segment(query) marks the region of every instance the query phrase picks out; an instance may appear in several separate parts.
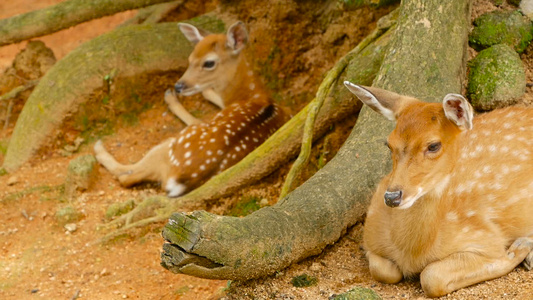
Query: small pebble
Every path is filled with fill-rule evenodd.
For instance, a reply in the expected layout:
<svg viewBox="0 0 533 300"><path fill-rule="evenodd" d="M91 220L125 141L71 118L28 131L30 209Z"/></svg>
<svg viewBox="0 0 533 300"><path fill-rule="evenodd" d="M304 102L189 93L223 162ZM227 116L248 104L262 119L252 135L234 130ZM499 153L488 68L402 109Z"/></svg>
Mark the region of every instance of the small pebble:
<svg viewBox="0 0 533 300"><path fill-rule="evenodd" d="M73 232L77 230L77 225L74 223L69 223L64 226L64 228L69 232Z"/></svg>

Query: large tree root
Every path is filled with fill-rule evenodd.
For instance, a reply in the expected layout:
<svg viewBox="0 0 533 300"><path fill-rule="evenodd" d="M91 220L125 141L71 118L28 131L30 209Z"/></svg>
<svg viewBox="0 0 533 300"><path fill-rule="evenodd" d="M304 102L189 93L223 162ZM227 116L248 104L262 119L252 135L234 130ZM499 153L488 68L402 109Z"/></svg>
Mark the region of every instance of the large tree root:
<svg viewBox="0 0 533 300"><path fill-rule="evenodd" d="M295 156L302 141L303 130L310 108L315 106L316 98L259 147L233 167L214 177L202 186L188 194L179 198L169 200L166 205L155 210L148 206L144 206L144 209L136 209L103 226L104 228L113 229L124 226L103 237L102 242L122 234L132 228L167 219L172 213L187 204L188 207L202 204L203 200L214 199L225 196L268 175ZM314 125L312 129L315 133L314 138L316 139L323 135L333 123L357 112L361 106L355 103L353 96L343 86L342 81L338 81L339 77L355 78L363 84L371 84L381 65L390 37L390 31L384 32L392 26L393 22L381 22L379 28L371 35L373 39L364 41L364 47L358 47L357 55L350 55L340 60L333 69L341 71L335 73L336 77L329 77L325 79L326 84L321 84L318 94L323 95L324 101L323 107L318 114ZM143 219L138 215L147 215L146 210L154 213L147 219ZM131 222L134 218L139 222ZM329 92L324 93L322 89Z"/></svg>
<svg viewBox="0 0 533 300"><path fill-rule="evenodd" d="M22 41L36 37L45 35L94 19L114 14L119 12L171 1L172 0L68 0L42 9L0 20L0 46Z"/></svg>
<svg viewBox="0 0 533 300"><path fill-rule="evenodd" d="M40 148L42 144L54 129L58 127L67 115L77 110L78 106L88 99L90 94L104 86L104 77L109 74L114 74L116 78L132 76L146 72L174 70L187 67L187 59L192 49L190 42L186 40L175 23L167 23L152 25L134 25L120 28L85 43L56 63L42 78L28 99L17 121L2 167L9 172L15 170L28 160L35 151ZM189 21L193 24L214 32L219 32L223 30L224 25L218 18L210 16L205 16Z"/></svg>
<svg viewBox="0 0 533 300"><path fill-rule="evenodd" d="M306 257L319 253L329 244L334 243L345 231L347 227L362 219L372 191L379 180L390 167L388 152L383 144L386 136L392 129L392 124L365 107L361 112L354 130L334 159L300 187L274 206L264 208L243 218L223 217L199 211L190 214L174 213L162 233L167 242L161 257L163 266L173 272L208 278L227 279L248 279L270 274ZM427 100L440 101L446 93L461 91L461 82L465 72L466 45L470 14L470 1L407 0L402 2L397 27L391 45L374 85L401 93L414 95ZM446 36L446 43L434 43ZM347 75L348 80L357 81Z"/></svg>

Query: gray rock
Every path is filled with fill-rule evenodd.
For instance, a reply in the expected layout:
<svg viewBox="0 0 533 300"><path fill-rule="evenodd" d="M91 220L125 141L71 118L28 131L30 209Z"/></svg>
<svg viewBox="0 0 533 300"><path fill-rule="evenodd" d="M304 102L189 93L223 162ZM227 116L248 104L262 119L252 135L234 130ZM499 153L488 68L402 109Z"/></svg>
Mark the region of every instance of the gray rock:
<svg viewBox="0 0 533 300"><path fill-rule="evenodd" d="M480 52L474 59L469 62L470 69L467 90L467 94L470 99L473 106L476 110L486 111L501 107L508 106L512 104L525 93L526 83L526 77L524 67L520 58L516 52L508 46L503 44L499 44L491 47Z"/></svg>
<svg viewBox="0 0 533 300"><path fill-rule="evenodd" d="M526 15L529 19L533 21L533 0L525 0L520 2L520 9L524 15Z"/></svg>

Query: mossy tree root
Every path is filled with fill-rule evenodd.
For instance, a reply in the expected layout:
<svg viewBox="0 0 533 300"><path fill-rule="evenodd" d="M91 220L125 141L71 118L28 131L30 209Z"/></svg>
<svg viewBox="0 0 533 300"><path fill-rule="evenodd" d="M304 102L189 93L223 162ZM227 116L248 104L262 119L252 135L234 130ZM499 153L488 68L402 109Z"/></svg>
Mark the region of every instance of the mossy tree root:
<svg viewBox="0 0 533 300"><path fill-rule="evenodd" d="M208 278L243 280L268 275L306 257L319 253L329 244L334 243L348 228L363 217L371 194L379 180L390 168L389 155L383 143L394 125L365 107L361 112L354 130L334 159L301 186L288 195L285 200L273 206L261 209L243 218L223 217L200 211L190 214L176 213L172 215L163 232L163 236L169 242L163 246L162 265L173 272ZM388 52L382 64L374 85L379 87L433 101L440 101L446 93L461 91L461 83L464 77L466 50L470 13L470 1L407 0L402 2L397 26ZM444 36L447 43L434 43ZM347 79L360 83L348 74Z"/></svg>
<svg viewBox="0 0 533 300"><path fill-rule="evenodd" d="M0 46L6 45L45 35L94 19L114 14L119 12L171 1L173 0L67 0L60 3L41 9L18 15L13 17L0 20Z"/></svg>
<svg viewBox="0 0 533 300"><path fill-rule="evenodd" d="M116 82L121 77L128 77L147 72L174 70L187 67L187 59L192 49L190 42L186 40L175 23L165 23L152 25L134 25L120 28L87 42L71 52L52 67L41 79L28 99L17 121L2 167L9 172L15 170L28 160L35 151L39 149L44 141L61 123L69 113L74 113L80 104L86 101L91 93L104 86L104 77L109 74L114 74ZM220 32L224 25L218 18L207 15L188 21L205 29Z"/></svg>

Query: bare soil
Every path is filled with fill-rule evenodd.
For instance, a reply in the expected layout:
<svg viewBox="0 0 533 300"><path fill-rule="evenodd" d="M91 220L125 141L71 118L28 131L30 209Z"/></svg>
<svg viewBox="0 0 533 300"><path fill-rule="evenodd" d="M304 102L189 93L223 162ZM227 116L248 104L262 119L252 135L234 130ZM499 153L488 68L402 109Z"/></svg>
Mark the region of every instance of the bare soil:
<svg viewBox="0 0 533 300"><path fill-rule="evenodd" d="M157 184L149 183L126 190L102 167L94 186L69 200L61 196L61 187L65 180L68 163L76 156L92 153L92 141L89 137L75 153L65 156L65 146L73 144L80 131L67 121L45 148L19 170L0 179L0 299L126 299L325 299L358 286L373 288L385 299L426 299L416 278L393 286L373 281L368 271L368 264L361 249L362 224L355 225L336 243L319 255L305 260L266 278L241 282L202 279L170 273L159 265L160 250L163 240L160 234L162 223L143 228L104 244L94 242L106 233L96 228L106 222L104 216L108 205L133 199L140 201L148 196L165 194ZM244 1L210 1L196 7L190 3L169 15L164 21L179 21L215 7L229 21L242 20L248 25L251 37L248 52L255 57L257 71L261 73L276 100L294 113L312 99L325 72L373 29L378 18L393 8L365 8L344 12L334 5L325 5L323 1ZM162 97L165 89L170 88L179 77L181 70L163 74L149 74L132 80L144 88L137 96L146 106L133 121L118 121L104 141L110 152L123 162L135 162L148 150L162 140L173 135L185 126L167 109ZM452 293L445 299L531 299L533 291L533 273L519 267L506 276ZM286 165L263 180L231 196L205 203L201 208L214 213L238 215L244 213L240 205L252 198L261 200L262 205L276 203L283 180L290 166ZM136 14L134 10L93 21L39 39L51 48L58 59L82 43L113 28ZM333 157L349 133L355 121L355 116L335 125L330 132L314 146L312 160L300 181L304 181ZM0 18L60 2L56 0L20 0L0 3ZM83 214L82 220L75 222L77 229L71 233L56 221L55 212L69 204ZM196 96L184 99L184 105L200 117L208 119L216 112L216 108ZM27 43L0 48L0 70L9 67L15 56ZM0 119L0 151L10 136L19 110L14 110L6 129L2 130L4 122ZM312 275L319 281L311 287L297 288L290 283L293 277L304 274ZM528 82L533 82L533 45L522 56L526 69ZM474 0L473 17L496 8L489 0ZM521 104L532 105L533 93L528 87ZM21 109L28 94L24 94L14 101ZM5 107L0 102L0 117L4 115ZM0 164L4 155L0 152ZM184 206L183 211L192 209Z"/></svg>

